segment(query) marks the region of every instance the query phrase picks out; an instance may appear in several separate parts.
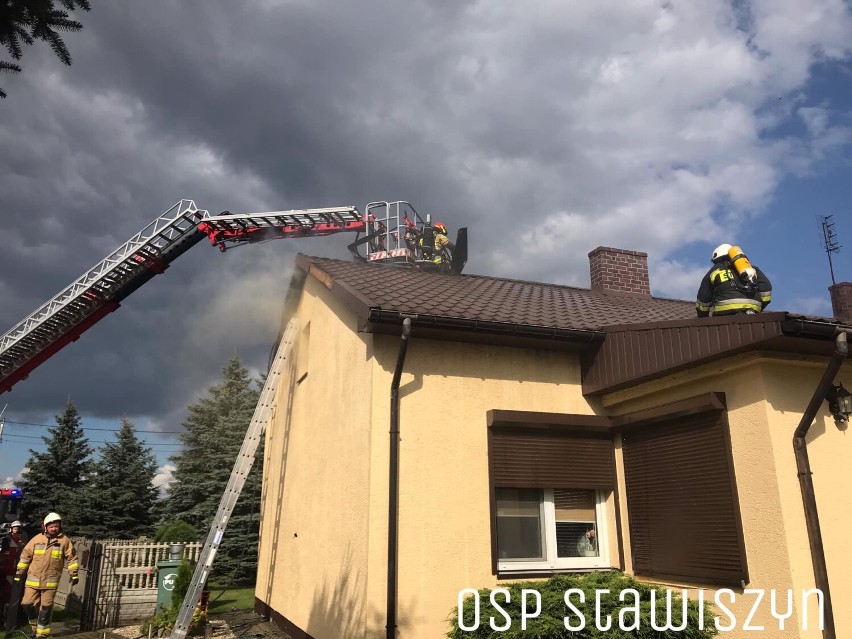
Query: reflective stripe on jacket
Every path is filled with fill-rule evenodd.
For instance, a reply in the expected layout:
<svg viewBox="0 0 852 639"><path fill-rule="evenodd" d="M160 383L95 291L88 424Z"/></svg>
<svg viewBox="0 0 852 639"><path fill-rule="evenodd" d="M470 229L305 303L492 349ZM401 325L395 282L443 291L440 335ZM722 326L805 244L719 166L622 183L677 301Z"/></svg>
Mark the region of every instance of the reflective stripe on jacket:
<svg viewBox="0 0 852 639"><path fill-rule="evenodd" d="M49 537L43 533L39 533L23 548L17 567L17 575L21 576L26 573L25 585L30 588L41 589L54 589L58 587L59 579L66 564L69 574L76 577L79 568L73 542L62 533L55 537Z"/></svg>
<svg viewBox="0 0 852 639"><path fill-rule="evenodd" d="M771 284L768 279L756 266L757 286L751 289L744 285L727 260L713 266L703 278L697 295L696 306L699 316L707 315L711 310L716 314L723 314L744 311L761 312L771 301Z"/></svg>
<svg viewBox="0 0 852 639"><path fill-rule="evenodd" d="M446 248L451 244L448 238L445 234L439 233L435 233L435 251L433 259L434 262L439 264L443 261L441 251Z"/></svg>

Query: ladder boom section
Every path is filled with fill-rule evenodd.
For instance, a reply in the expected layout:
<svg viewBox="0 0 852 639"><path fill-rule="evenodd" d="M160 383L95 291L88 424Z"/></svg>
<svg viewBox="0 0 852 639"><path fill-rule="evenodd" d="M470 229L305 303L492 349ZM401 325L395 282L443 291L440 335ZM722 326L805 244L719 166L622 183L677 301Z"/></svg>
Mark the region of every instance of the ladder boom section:
<svg viewBox="0 0 852 639"><path fill-rule="evenodd" d="M280 341L257 405L254 412L207 538L198 560L193 576L180 609L170 639L184 639L192 621L192 616L210 572L215 556L222 541L226 528L255 459L256 452L267 425L272 416L275 400L275 395L295 340L298 323L293 317L289 322L283 336Z"/></svg>
<svg viewBox="0 0 852 639"><path fill-rule="evenodd" d="M74 341L86 330L100 319L117 308L122 300L155 275L163 272L173 260L204 237L196 227L207 212L198 209L192 200L181 200L64 289L21 321L0 337L0 393L10 390L14 384L23 379L37 366L70 342Z"/></svg>
<svg viewBox="0 0 852 639"><path fill-rule="evenodd" d="M226 212L217 216L206 216L199 225L199 230L206 234L211 244L224 251L231 245L286 238L322 236L343 232L355 232L364 231L366 227L364 216L353 206L279 211L260 213L232 214Z"/></svg>

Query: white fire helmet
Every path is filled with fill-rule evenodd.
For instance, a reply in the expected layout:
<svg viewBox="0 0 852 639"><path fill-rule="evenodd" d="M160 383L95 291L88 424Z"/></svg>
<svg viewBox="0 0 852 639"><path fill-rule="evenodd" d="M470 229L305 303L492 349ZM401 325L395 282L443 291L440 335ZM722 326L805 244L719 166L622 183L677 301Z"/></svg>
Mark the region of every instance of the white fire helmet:
<svg viewBox="0 0 852 639"><path fill-rule="evenodd" d="M732 246L726 243L722 244L715 248L712 254L712 261L715 262L721 258L728 257L728 253Z"/></svg>
<svg viewBox="0 0 852 639"><path fill-rule="evenodd" d="M51 512L44 518L43 522L43 526L46 528L48 524L55 522L61 523L61 516L55 512Z"/></svg>

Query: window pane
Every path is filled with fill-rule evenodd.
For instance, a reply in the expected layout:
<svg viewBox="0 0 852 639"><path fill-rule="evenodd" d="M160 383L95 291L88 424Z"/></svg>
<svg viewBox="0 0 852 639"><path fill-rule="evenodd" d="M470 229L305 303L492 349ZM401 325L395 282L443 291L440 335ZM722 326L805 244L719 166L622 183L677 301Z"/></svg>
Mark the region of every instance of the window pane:
<svg viewBox="0 0 852 639"><path fill-rule="evenodd" d="M497 488L496 492L497 508L497 535L498 557L503 560L539 560L544 559L542 538L541 507L542 493L537 489Z"/></svg>
<svg viewBox="0 0 852 639"><path fill-rule="evenodd" d="M595 490L574 490L554 489L554 503L556 518L557 557L599 557L598 541L595 511Z"/></svg>

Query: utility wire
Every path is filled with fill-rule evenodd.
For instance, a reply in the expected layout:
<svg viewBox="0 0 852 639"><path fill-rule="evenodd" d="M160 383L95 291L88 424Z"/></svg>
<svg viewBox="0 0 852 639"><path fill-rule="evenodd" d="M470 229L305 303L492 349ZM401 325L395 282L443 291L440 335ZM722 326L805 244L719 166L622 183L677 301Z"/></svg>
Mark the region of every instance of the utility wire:
<svg viewBox="0 0 852 639"><path fill-rule="evenodd" d="M42 440L41 436L20 435L5 433L3 436L3 442L5 442L12 437L12 443L30 443L28 442L18 441L17 438L34 439ZM151 447L157 446L158 447L180 447L184 444L178 443L149 443L144 440L139 440L141 444ZM99 443L103 444L110 443L115 443L114 441L102 440L87 440L91 443Z"/></svg>
<svg viewBox="0 0 852 639"><path fill-rule="evenodd" d="M10 424L31 426L51 428L55 428L57 424L47 424L15 421L6 419L5 423ZM185 431L162 431L147 429L138 429L134 427L135 432L144 432L162 434L180 434ZM119 432L119 428L112 429L108 428L86 427L80 427L84 430L114 432Z"/></svg>

